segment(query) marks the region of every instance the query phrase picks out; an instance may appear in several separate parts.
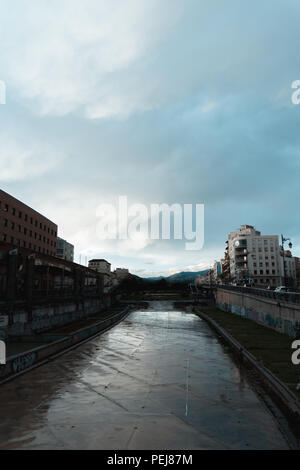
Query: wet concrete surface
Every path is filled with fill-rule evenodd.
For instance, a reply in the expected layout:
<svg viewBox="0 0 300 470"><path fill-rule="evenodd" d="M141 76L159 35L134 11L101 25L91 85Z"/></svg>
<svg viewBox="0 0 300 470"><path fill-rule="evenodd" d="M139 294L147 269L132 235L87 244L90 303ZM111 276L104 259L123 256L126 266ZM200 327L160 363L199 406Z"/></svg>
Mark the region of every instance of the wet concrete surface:
<svg viewBox="0 0 300 470"><path fill-rule="evenodd" d="M195 315L178 311L158 310L158 305L153 303L153 310L133 312L117 326L51 362L0 386L0 449L217 449L284 449L289 448L273 417L249 384L246 375L232 360L207 324Z"/></svg>

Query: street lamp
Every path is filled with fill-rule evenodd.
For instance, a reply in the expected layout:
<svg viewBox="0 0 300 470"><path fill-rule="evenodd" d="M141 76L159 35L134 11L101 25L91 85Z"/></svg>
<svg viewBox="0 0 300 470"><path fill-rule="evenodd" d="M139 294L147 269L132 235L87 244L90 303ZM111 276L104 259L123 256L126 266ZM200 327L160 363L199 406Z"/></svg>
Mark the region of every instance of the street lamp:
<svg viewBox="0 0 300 470"><path fill-rule="evenodd" d="M281 235L282 246L283 254L283 260L284 276L284 283L286 287L286 273L285 260L284 243L289 240L291 239L289 238L284 238L282 234ZM289 246L290 250L291 249L293 245L292 246L291 240L288 246Z"/></svg>

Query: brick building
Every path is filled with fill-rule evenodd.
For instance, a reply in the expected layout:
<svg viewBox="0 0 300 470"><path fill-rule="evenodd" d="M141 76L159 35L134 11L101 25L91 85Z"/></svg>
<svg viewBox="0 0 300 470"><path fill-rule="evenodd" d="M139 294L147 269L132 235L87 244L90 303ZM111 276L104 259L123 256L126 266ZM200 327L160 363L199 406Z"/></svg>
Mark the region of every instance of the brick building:
<svg viewBox="0 0 300 470"><path fill-rule="evenodd" d="M15 247L25 248L37 252L53 256L56 256L57 236L57 225L25 204L0 189L0 242L7 243Z"/></svg>

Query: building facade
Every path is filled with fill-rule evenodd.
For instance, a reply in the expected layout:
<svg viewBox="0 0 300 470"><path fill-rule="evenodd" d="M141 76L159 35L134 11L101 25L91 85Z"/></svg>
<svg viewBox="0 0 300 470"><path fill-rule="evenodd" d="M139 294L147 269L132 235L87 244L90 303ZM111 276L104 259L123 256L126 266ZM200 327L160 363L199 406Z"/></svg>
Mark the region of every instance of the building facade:
<svg viewBox="0 0 300 470"><path fill-rule="evenodd" d="M74 260L74 246L65 240L59 237L57 237L57 246L56 255L58 258L65 259L65 260L73 262Z"/></svg>
<svg viewBox="0 0 300 470"><path fill-rule="evenodd" d="M224 260L219 260L221 261L215 261L213 268L213 275L214 281L217 281L222 272L222 261Z"/></svg>
<svg viewBox="0 0 300 470"><path fill-rule="evenodd" d="M0 241L11 245L12 247L28 249L38 253L42 253L47 255L56 256L57 242L57 225L33 209L0 189Z"/></svg>
<svg viewBox="0 0 300 470"><path fill-rule="evenodd" d="M296 278L296 287L299 288L300 288L300 258L298 257L294 257L295 264Z"/></svg>
<svg viewBox="0 0 300 470"><path fill-rule="evenodd" d="M280 265L281 285L284 286L293 287L297 287L297 279L296 264L295 259L292 255L292 254L290 250L285 250L284 253L284 258L283 255L283 250L281 245L280 247Z"/></svg>
<svg viewBox="0 0 300 470"><path fill-rule="evenodd" d="M255 284L267 287L269 285L274 287L281 284L282 272L280 258L280 253L279 240L277 235L263 235L252 226L248 225L242 225L237 231L231 232L228 236L228 253L230 272L230 276L232 280L237 281L247 278L252 278Z"/></svg>
<svg viewBox="0 0 300 470"><path fill-rule="evenodd" d="M93 259L89 261L88 266L89 268L94 270L100 273L104 276L104 286L107 287L111 285L111 264L107 261L103 259Z"/></svg>
<svg viewBox="0 0 300 470"><path fill-rule="evenodd" d="M122 268L116 268L116 270L114 272L115 275L117 280L122 280L128 277L129 276L129 272L128 269Z"/></svg>

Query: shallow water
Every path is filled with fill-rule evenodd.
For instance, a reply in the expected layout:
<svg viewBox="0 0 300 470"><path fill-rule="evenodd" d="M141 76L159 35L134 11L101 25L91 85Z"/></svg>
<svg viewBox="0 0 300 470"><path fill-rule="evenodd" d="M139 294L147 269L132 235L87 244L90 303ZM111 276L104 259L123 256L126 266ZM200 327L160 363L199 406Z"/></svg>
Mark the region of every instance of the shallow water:
<svg viewBox="0 0 300 470"><path fill-rule="evenodd" d="M250 386L243 373L219 343L209 326L196 315L173 310L170 303L153 303L150 310L133 312L117 326L46 365L39 367L0 387L0 448L45 449L275 449L284 449L288 446L277 427L275 420Z"/></svg>

